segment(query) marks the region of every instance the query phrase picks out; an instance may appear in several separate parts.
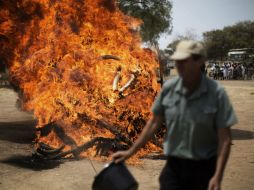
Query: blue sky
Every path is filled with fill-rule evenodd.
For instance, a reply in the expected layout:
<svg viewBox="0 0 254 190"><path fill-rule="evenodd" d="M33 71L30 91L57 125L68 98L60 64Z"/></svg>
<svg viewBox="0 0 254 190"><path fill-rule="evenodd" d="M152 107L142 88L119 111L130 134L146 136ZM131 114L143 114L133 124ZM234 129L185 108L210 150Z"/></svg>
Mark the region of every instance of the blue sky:
<svg viewBox="0 0 254 190"><path fill-rule="evenodd" d="M223 27L232 25L236 23L241 21L250 20L254 21L254 0L170 0L173 4L172 14L173 20L173 31L171 35L167 35L161 38L159 42L160 48L164 49L167 45L169 43L173 40L176 35L180 34L184 34L188 31L193 31L193 33L197 34L199 38L202 38L202 32L209 31L215 29L223 29Z"/></svg>

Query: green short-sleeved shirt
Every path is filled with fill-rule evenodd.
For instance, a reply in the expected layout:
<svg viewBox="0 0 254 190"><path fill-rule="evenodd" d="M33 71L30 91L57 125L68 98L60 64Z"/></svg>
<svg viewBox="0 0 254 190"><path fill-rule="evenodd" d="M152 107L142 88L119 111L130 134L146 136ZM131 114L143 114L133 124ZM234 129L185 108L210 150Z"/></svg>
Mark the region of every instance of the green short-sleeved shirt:
<svg viewBox="0 0 254 190"><path fill-rule="evenodd" d="M155 101L152 107L152 112L156 115L164 117L167 129L167 133L164 142L164 153L168 155L198 160L203 159L207 159L217 154L218 143L217 128L230 127L238 122L232 106L226 93L223 87L215 81L210 79L203 75L202 76L199 88L189 96L186 96L186 90L183 86L181 77L178 77L168 81L164 84L162 89Z"/></svg>

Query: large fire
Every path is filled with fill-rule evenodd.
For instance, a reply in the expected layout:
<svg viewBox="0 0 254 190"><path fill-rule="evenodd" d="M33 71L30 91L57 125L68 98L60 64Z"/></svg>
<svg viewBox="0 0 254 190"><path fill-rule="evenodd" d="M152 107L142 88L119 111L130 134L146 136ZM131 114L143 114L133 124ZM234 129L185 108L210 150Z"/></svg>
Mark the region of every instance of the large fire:
<svg viewBox="0 0 254 190"><path fill-rule="evenodd" d="M37 132L36 145L50 146L56 148L60 153L69 152L71 156L76 154L71 151L77 149L79 155L93 157L99 154L109 156L108 152L123 148L129 147L138 136L150 115L150 107L158 90L154 68L158 65L152 50L141 48L141 41L138 30L141 21L125 15L119 9L115 1L111 0L21 0L0 2L0 41L1 45L0 56L9 66L12 83L20 89L22 100L22 109L32 111L37 121ZM161 150L157 144L161 143L155 138L144 149L139 152L138 156L144 155L149 150ZM108 147L107 151L103 151L106 145ZM62 154L63 157L69 154Z"/></svg>

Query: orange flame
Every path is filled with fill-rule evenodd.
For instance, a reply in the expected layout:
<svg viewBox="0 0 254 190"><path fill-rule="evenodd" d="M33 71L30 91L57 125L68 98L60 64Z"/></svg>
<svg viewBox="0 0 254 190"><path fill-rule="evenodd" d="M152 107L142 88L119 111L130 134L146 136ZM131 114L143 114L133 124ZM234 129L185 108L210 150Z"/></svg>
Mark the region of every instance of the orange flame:
<svg viewBox="0 0 254 190"><path fill-rule="evenodd" d="M158 90L154 68L158 65L152 50L141 48L141 41L138 30L142 21L123 14L113 0L64 0L60 1L50 0L23 0L14 6L7 3L5 9L0 10L0 17L2 17L0 35L6 37L5 43L9 54L2 48L0 53L8 62L13 84L18 85L22 93L23 109L33 112L38 122L36 128L40 129L50 123L55 123L69 137L74 140L76 147L96 137L115 138L117 137L104 127L98 128L96 121L104 121L133 141L141 131L150 115L150 107ZM57 148L66 143L52 130L45 137L38 131L37 142L43 142ZM86 156L94 156L96 151L92 148L82 154ZM146 148L158 151L158 147L151 144ZM71 149L73 145L65 146L65 150ZM114 83L116 89L111 88Z"/></svg>

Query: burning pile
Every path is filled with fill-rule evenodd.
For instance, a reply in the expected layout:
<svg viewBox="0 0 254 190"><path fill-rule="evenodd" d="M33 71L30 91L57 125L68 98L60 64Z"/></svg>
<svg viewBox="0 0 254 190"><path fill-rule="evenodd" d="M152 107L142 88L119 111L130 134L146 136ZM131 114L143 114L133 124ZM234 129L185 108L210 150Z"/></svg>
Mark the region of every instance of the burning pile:
<svg viewBox="0 0 254 190"><path fill-rule="evenodd" d="M141 21L125 15L121 12L113 0L19 0L13 1L0 2L0 41L1 45L0 56L9 66L12 83L20 89L23 109L29 111L33 111L35 117L38 122L36 126L37 132L35 151L37 155L52 158L79 155L93 157L97 155L109 156L109 152L129 147L141 131L150 115L150 107L158 90L154 69L157 64L152 50L141 48L141 40L138 32ZM148 150L159 150L160 138L156 138L148 144L144 150L139 152L139 156L145 154Z"/></svg>

